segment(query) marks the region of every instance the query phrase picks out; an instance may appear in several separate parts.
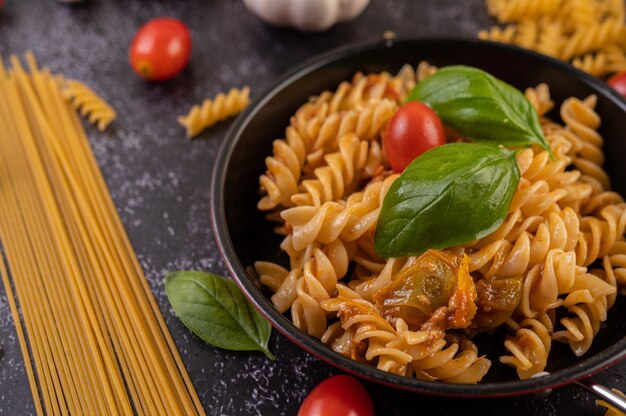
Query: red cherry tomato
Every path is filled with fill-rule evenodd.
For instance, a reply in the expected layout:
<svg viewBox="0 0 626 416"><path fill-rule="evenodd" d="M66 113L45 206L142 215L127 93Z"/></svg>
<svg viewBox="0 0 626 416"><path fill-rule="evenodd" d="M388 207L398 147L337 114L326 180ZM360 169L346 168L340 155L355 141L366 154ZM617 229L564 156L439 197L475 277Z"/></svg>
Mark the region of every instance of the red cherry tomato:
<svg viewBox="0 0 626 416"><path fill-rule="evenodd" d="M161 81L171 78L183 69L189 61L192 45L190 33L186 25L179 20L171 18L158 18L148 22L138 30L130 46L129 56L131 65L135 72L145 79L153 81Z"/></svg>
<svg viewBox="0 0 626 416"><path fill-rule="evenodd" d="M400 173L417 157L431 148L445 143L445 134L441 120L431 108L421 102L411 101L401 106L387 125L384 136L384 147L387 158L393 170Z"/></svg>
<svg viewBox="0 0 626 416"><path fill-rule="evenodd" d="M347 375L338 375L327 378L323 381L310 392L303 402L297 415L303 416L373 416L374 412L371 399L365 387L355 378Z"/></svg>
<svg viewBox="0 0 626 416"><path fill-rule="evenodd" d="M626 97L626 70L625 72L621 72L616 74L609 78L608 83L613 88L622 95Z"/></svg>

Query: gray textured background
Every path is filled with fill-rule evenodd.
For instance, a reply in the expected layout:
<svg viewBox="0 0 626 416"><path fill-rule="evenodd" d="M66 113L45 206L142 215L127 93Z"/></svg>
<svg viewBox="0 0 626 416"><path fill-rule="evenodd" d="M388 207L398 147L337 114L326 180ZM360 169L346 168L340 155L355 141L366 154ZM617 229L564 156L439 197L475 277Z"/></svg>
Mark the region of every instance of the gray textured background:
<svg viewBox="0 0 626 416"><path fill-rule="evenodd" d="M240 0L103 1L91 0L68 7L52 0L7 0L0 18L0 53L4 56L33 49L41 64L87 83L118 109L119 119L102 135L88 128L92 144L122 218L208 415L294 415L306 394L323 379L339 371L307 354L274 331L269 346L279 359L273 363L257 353L233 353L211 347L189 333L175 317L163 293L163 276L168 270L195 269L227 274L215 245L209 222L209 186L212 164L230 123L217 125L192 142L185 139L183 130L176 122L176 116L185 113L191 105L234 86L251 85L253 95L269 86L277 76L304 60L338 45L380 37L385 30L393 30L401 36L475 36L479 28L492 24L481 0L395 1L373 0L362 16L318 35L268 27L246 11ZM575 386L563 386L543 400L528 396L506 399L472 400L428 398L365 382L379 415L417 414L434 407L439 415L474 414L488 415L569 414L602 414L602 409L594 405L595 398ZM132 73L127 60L128 46L136 29L147 20L159 16L179 17L189 25L193 38L193 56L187 69L179 77L161 84L147 84ZM34 411L4 289L0 291L0 415L27 415ZM626 390L626 364L617 365L597 377L599 381Z"/></svg>

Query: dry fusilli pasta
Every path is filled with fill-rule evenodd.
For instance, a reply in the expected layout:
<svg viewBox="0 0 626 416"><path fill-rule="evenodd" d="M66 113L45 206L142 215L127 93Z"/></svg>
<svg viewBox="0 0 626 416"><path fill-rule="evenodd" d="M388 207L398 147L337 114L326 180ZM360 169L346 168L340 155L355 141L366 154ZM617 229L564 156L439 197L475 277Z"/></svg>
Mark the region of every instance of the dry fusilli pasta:
<svg viewBox="0 0 626 416"><path fill-rule="evenodd" d="M96 125L99 131L103 131L116 117L116 111L92 90L84 84L75 80L69 80L64 83L65 87L64 91L67 99L71 101L73 105L83 116L87 117L90 123Z"/></svg>
<svg viewBox="0 0 626 416"><path fill-rule="evenodd" d="M516 39L517 32L517 28L513 25L508 25L503 28L496 26L491 27L488 31L486 30L481 30L478 35L479 38L485 40L489 40L502 43L513 43Z"/></svg>
<svg viewBox="0 0 626 416"><path fill-rule="evenodd" d="M624 0L486 0L487 11L501 23L510 23L505 26L494 26L489 31L481 30L478 34L479 38L505 43L513 43L569 62L576 67L595 76L604 77L613 73L626 70L626 42L626 28L624 20Z"/></svg>
<svg viewBox="0 0 626 416"><path fill-rule="evenodd" d="M513 22L518 22L526 18L535 18L554 13L558 9L561 4L561 0L487 0L487 6L489 13L497 18L500 23Z"/></svg>
<svg viewBox="0 0 626 416"><path fill-rule="evenodd" d="M219 93L215 98L204 100L202 104L193 106L187 115L178 117L179 124L185 128L187 137L191 138L197 135L207 128L223 120L236 115L244 109L250 103L249 96L250 90L248 86L242 89L231 88L227 94Z"/></svg>

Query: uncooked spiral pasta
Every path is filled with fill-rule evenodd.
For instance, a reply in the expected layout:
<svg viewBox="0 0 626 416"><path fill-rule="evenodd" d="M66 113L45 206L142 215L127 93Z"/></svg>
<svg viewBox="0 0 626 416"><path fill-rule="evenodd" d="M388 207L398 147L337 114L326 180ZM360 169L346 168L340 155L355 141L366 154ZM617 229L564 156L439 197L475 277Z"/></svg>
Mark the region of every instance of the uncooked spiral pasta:
<svg viewBox="0 0 626 416"><path fill-rule="evenodd" d="M384 258L376 254L374 239L384 199L399 175L392 172L382 150L385 127L409 92L417 84L438 70L424 61L416 68L407 64L396 74L358 74L349 82L344 82L334 91L326 91L306 102L291 119L283 139L274 140L273 154L266 159L266 171L260 176L261 199L257 207L278 223L284 238L280 246L288 259L287 266L260 260L253 267L261 283L269 289L275 309L290 316L296 327L318 339L338 353L395 374L427 380L454 383L478 383L486 375L494 359L515 369L519 378L526 379L545 370L553 342L566 343L578 357L590 348L618 293L626 291L626 205L620 195L612 191L604 168L603 139L597 131L602 121L595 109L597 97L569 98L560 104L561 125L547 118L555 106L546 83L525 89L526 97L541 119L541 125L551 151L536 146L519 150L515 155L521 176L504 221L490 234L461 246L427 251L419 256ZM438 301L428 301L417 309L407 306L414 290L413 276L430 273L452 277L450 285L439 289ZM504 327L503 356L487 358L481 354L471 337ZM514 11L507 11L506 20L514 19ZM532 36L541 43L539 31Z"/></svg>
<svg viewBox="0 0 626 416"><path fill-rule="evenodd" d="M565 43L562 51L560 55L563 59L569 59L575 56L583 54L601 49L604 45L611 44L616 44L622 40L626 34L626 28L623 21L615 19L608 19L601 23L596 23L586 27L579 27Z"/></svg>
<svg viewBox="0 0 626 416"><path fill-rule="evenodd" d="M520 46L525 48L532 49L538 47L539 37L539 27L537 22L531 20L525 19L518 25L515 38L514 43Z"/></svg>
<svg viewBox="0 0 626 416"><path fill-rule="evenodd" d="M516 39L517 32L517 28L513 25L508 25L503 28L496 26L491 27L489 30L483 30L479 31L478 38L485 40L489 40L502 43L513 43Z"/></svg>
<svg viewBox="0 0 626 416"><path fill-rule="evenodd" d="M611 72L613 72L610 67L608 57L604 51L600 51L596 53L590 53L586 54L581 57L574 58L572 61L572 65L592 75L599 77L606 75Z"/></svg>
<svg viewBox="0 0 626 416"><path fill-rule="evenodd" d="M605 77L613 73L626 70L626 45L623 40L626 36L626 26L624 20L624 0L486 0L487 12L504 26L494 26L487 30L481 30L478 34L478 38L504 43L510 43L570 62L574 66L597 77Z"/></svg>
<svg viewBox="0 0 626 416"><path fill-rule="evenodd" d="M236 115L244 109L250 103L249 96L250 90L248 86L242 89L232 88L226 94L220 93L212 99L206 99L199 105L194 105L187 115L178 117L179 124L185 128L187 137L191 138L197 135L207 128L212 126L218 122Z"/></svg>
<svg viewBox="0 0 626 416"><path fill-rule="evenodd" d="M550 14L556 11L560 5L561 1L559 0L487 0L487 6L490 14L495 15L499 22L517 22L526 17L532 18L547 14Z"/></svg>
<svg viewBox="0 0 626 416"><path fill-rule="evenodd" d="M69 80L65 83L62 78L58 78L60 84L64 86L64 93L67 99L70 100L75 108L80 111L81 115L87 118L90 123L96 125L99 131L103 131L116 117L116 112L112 107L92 90L84 84L75 80Z"/></svg>
<svg viewBox="0 0 626 416"><path fill-rule="evenodd" d="M563 45L566 41L562 31L562 24L558 21L553 22L548 22L542 25L542 28L538 36L537 44L529 49L536 49L537 51L553 57L558 57L560 56ZM527 47L523 45L518 43L521 47Z"/></svg>

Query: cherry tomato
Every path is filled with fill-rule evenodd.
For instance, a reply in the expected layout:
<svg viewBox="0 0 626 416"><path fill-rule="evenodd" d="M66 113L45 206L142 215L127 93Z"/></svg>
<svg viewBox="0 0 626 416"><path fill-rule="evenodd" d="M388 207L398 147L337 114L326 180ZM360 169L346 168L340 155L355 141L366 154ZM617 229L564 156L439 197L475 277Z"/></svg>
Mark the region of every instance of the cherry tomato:
<svg viewBox="0 0 626 416"><path fill-rule="evenodd" d="M179 20L171 18L158 18L148 22L138 30L130 46L129 56L131 65L134 71L145 79L153 81L161 81L171 78L183 69L189 61L192 45L190 33L186 25Z"/></svg>
<svg viewBox="0 0 626 416"><path fill-rule="evenodd" d="M323 381L310 392L303 402L297 415L302 416L373 416L374 412L371 399L366 389L358 380L351 376L345 375L337 375L328 378Z"/></svg>
<svg viewBox="0 0 626 416"><path fill-rule="evenodd" d="M445 134L441 120L431 108L421 102L411 101L401 106L387 125L384 136L384 147L387 158L393 170L400 173L417 157L431 148L445 143Z"/></svg>
<svg viewBox="0 0 626 416"><path fill-rule="evenodd" d="M626 97L626 71L615 74L609 78L607 82L612 87L618 92L622 95Z"/></svg>

